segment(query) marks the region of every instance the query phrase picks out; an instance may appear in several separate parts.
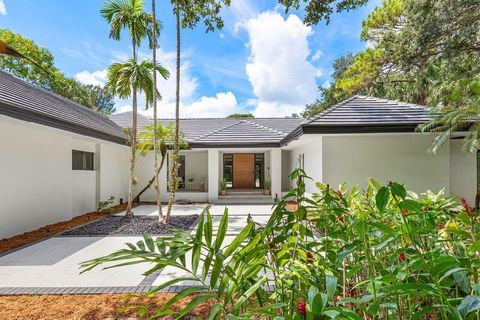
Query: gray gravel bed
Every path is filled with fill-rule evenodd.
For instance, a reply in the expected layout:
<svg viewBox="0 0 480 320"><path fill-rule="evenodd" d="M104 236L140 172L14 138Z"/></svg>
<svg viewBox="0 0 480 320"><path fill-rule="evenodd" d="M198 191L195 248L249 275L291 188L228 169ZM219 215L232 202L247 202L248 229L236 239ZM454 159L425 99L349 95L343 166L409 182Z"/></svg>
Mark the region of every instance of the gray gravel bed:
<svg viewBox="0 0 480 320"><path fill-rule="evenodd" d="M80 227L65 232L58 236L140 236L146 232L155 235L170 235L174 229L180 229L187 230L195 224L198 217L198 215L183 215L181 216L171 216L169 225L162 224L158 224L158 216L135 216L128 220L123 216L109 216Z"/></svg>

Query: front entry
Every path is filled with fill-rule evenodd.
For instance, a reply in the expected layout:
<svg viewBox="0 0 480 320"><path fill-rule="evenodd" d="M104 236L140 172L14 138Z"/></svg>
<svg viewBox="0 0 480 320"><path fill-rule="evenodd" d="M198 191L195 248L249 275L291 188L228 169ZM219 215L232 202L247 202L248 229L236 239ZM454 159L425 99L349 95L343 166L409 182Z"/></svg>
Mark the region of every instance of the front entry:
<svg viewBox="0 0 480 320"><path fill-rule="evenodd" d="M253 189L255 186L255 154L251 153L239 153L237 154L233 154L233 189Z"/></svg>

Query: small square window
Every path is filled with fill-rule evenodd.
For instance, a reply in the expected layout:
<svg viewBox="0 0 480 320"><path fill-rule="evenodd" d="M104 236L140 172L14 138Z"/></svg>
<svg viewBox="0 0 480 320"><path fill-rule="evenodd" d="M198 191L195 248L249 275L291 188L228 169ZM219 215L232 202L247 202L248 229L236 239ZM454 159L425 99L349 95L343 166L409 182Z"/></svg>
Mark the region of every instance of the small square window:
<svg viewBox="0 0 480 320"><path fill-rule="evenodd" d="M75 150L72 150L72 170L94 170L94 153Z"/></svg>

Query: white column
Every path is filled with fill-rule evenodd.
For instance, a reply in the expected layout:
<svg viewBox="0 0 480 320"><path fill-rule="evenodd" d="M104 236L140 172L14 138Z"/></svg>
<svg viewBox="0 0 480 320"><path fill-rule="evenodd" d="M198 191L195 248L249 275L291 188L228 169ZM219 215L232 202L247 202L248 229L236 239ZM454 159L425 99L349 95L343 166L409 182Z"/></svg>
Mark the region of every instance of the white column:
<svg viewBox="0 0 480 320"><path fill-rule="evenodd" d="M218 200L219 188L219 153L217 149L208 149L208 201L211 203L216 200Z"/></svg>
<svg viewBox="0 0 480 320"><path fill-rule="evenodd" d="M280 147L275 149L271 149L270 154L270 162L271 194L274 199L277 195L280 199L282 190L281 187L281 183L282 179L281 175L282 171L281 156L281 151Z"/></svg>

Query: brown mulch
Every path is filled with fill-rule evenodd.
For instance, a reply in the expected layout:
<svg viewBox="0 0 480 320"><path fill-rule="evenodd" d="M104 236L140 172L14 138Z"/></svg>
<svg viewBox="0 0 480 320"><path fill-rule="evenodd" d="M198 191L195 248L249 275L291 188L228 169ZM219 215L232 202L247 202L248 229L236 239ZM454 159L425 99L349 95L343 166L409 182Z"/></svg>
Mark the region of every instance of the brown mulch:
<svg viewBox="0 0 480 320"><path fill-rule="evenodd" d="M113 320L128 319L140 319L137 315L136 311L131 311L124 313L120 312L119 308L135 305L142 305L147 306L150 311L150 315L166 301L171 298L174 294L159 294L153 297L149 297L142 295L108 294L99 294L95 295L32 295L10 296L0 296L0 320L56 320L60 319L65 320L100 320L109 319ZM202 304L194 309L186 319L193 319L198 315L202 320L208 317L213 301ZM173 306L172 310L179 311L191 301L191 298L185 298Z"/></svg>
<svg viewBox="0 0 480 320"><path fill-rule="evenodd" d="M56 223L45 226L38 229L21 234L13 237L0 240L0 254L28 244L56 235L65 231L104 217L110 214L117 213L126 209L127 203L114 206L112 213L98 212L92 212L79 216L75 217L70 220ZM136 206L144 203L136 203L135 206Z"/></svg>

